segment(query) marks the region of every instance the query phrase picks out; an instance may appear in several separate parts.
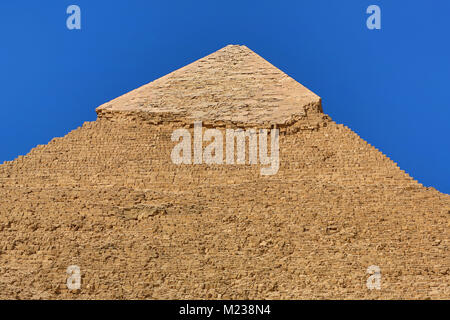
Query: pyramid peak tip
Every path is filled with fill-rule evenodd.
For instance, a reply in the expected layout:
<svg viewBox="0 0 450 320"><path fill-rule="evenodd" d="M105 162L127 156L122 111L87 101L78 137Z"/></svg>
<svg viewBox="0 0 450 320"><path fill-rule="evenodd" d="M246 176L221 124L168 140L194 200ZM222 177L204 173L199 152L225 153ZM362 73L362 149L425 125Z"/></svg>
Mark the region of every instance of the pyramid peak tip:
<svg viewBox="0 0 450 320"><path fill-rule="evenodd" d="M176 114L178 118L183 116L211 121L229 121L248 124L261 123L275 123L284 124L292 118L305 115L306 109L312 109L322 113L321 98L309 90L244 45L236 44L229 44L220 49L194 62L100 106L96 109L99 116L112 116L110 112L133 112L140 111L152 114Z"/></svg>
<svg viewBox="0 0 450 320"><path fill-rule="evenodd" d="M249 48L245 45L241 44L229 44L227 45L223 48L228 48L235 47L244 48L248 49Z"/></svg>

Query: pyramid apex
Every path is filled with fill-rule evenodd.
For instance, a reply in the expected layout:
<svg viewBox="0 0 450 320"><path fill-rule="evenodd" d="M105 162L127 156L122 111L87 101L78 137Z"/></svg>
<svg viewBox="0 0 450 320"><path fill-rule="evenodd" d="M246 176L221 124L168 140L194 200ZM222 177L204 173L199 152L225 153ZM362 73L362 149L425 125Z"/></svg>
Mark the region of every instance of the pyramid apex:
<svg viewBox="0 0 450 320"><path fill-rule="evenodd" d="M221 49L139 88L125 94L100 106L96 110L99 117L119 112L145 112L151 114L165 114L170 113L190 119L209 121L230 122L244 124L284 124L297 117L305 115L307 110L322 112L320 97L315 94L261 57L244 45L229 44Z"/></svg>

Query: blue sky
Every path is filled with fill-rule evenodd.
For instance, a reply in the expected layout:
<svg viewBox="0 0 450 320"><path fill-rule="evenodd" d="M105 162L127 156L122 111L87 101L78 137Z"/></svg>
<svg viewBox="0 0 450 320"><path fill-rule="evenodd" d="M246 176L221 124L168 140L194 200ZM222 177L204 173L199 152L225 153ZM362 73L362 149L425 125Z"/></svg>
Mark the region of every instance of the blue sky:
<svg viewBox="0 0 450 320"><path fill-rule="evenodd" d="M0 141L0 163L27 153L38 144L45 144L57 136L63 136L84 122L96 120L95 108L105 102L168 73L229 44L244 44L322 97L324 110L335 121L346 125L398 163L400 167L426 186L432 186L443 192L450 193L450 137L449 133L450 107L450 23L450 1L443 0L427 1L346 0L282 1L102 1L73 0L69 1L3 1L0 5L0 110L1 114ZM76 3L81 9L82 30L68 30L66 26L66 7ZM376 3L381 9L381 30L369 30L366 26L366 7Z"/></svg>

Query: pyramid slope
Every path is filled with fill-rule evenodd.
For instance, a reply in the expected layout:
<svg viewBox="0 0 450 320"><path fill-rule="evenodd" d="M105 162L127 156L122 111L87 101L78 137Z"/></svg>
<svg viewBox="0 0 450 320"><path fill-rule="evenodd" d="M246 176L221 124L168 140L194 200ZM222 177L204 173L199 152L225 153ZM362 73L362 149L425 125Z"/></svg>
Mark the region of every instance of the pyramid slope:
<svg viewBox="0 0 450 320"><path fill-rule="evenodd" d="M178 118L182 117L207 121L218 121L248 124L260 124L264 123L283 124L299 116L303 116L309 108L316 110L321 110L320 98L312 92L252 51L245 46L229 45L180 69L98 107L97 112L100 117L112 112L134 112L138 111L156 114L176 114Z"/></svg>
<svg viewBox="0 0 450 320"><path fill-rule="evenodd" d="M262 177L257 167L222 165L176 166L170 160L172 126L165 124L153 125L139 119L132 121L114 121L99 119L32 151L28 155L0 166L0 266L0 298L47 298L56 299L79 298L225 299L408 298L448 298L449 271L447 226L450 209L450 196L423 187L398 168L395 164L348 129L331 121L318 129L302 129L280 137L280 169L277 175ZM77 293L66 288L66 268L70 265L79 265L83 275L82 289ZM377 264L382 270L382 290L368 290L366 268Z"/></svg>

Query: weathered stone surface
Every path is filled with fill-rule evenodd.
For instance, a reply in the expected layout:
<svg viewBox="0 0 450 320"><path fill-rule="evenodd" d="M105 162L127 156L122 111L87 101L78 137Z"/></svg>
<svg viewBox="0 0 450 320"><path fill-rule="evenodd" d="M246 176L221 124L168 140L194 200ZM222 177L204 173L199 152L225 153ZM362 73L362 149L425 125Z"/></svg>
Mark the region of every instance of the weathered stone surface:
<svg viewBox="0 0 450 320"><path fill-rule="evenodd" d="M322 112L319 98L244 47L231 46L98 108L99 120L85 124L62 138L55 138L48 145L35 147L29 154L0 166L0 298L173 298L297 299L308 298L449 298L450 275L448 230L450 214L450 196L424 187L399 168L396 164L345 126L337 124ZM264 126L276 122L280 128L280 169L275 176L261 176L257 165L174 165L169 155L175 143L170 138L174 129L192 124L192 119L200 116L205 121L222 127L250 124ZM70 292L66 286L68 265L79 265L82 273L81 291ZM371 264L381 267L381 290L367 290L367 269ZM244 104L248 106L248 122L245 111Z"/></svg>
<svg viewBox="0 0 450 320"><path fill-rule="evenodd" d="M245 46L230 45L152 82L113 100L97 108L97 112L101 118L105 113L118 112L130 112L141 111L153 114L170 114L191 119L199 119L213 122L217 121L238 123L243 125L271 123L284 124L291 121L296 117L305 115L308 109L321 110L320 98Z"/></svg>

